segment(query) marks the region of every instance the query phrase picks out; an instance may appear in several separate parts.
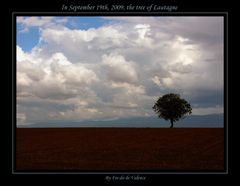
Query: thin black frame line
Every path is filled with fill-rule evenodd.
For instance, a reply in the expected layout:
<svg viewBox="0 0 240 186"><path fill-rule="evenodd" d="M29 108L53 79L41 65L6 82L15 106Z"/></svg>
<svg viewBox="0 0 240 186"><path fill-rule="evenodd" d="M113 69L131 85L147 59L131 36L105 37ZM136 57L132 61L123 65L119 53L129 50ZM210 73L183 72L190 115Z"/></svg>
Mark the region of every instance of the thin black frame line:
<svg viewBox="0 0 240 186"><path fill-rule="evenodd" d="M207 14L207 16L223 16L223 14L228 15L228 12L89 12L85 11L87 12L11 12L17 16L17 14L22 15L40 15L51 15L60 16L64 15L75 16L82 16L86 15L93 16L99 16L103 14L103 16L108 16L110 15L115 16L119 16L126 17L131 16L127 14L131 14L137 16L135 17L144 15L145 17L152 16L164 16L162 17L169 16L192 16L203 16Z"/></svg>
<svg viewBox="0 0 240 186"><path fill-rule="evenodd" d="M228 13L225 17L224 15L224 44L223 48L224 62L224 71L223 69L224 75L224 114L225 120L224 124L225 130L225 139L227 139L227 141L225 141L225 151L226 149L225 156L225 167L227 174L229 170L228 157L228 137ZM225 68L226 66L226 70Z"/></svg>
<svg viewBox="0 0 240 186"><path fill-rule="evenodd" d="M16 147L15 149L16 144L16 140L15 142L16 136L16 100L16 82L17 84L15 77L16 79L16 66L17 68L16 61L16 27L15 20L16 20L14 16L12 16L12 92L13 90L12 95L12 173L15 168L15 164L16 164L14 157L16 154L15 155Z"/></svg>
<svg viewBox="0 0 240 186"><path fill-rule="evenodd" d="M224 166L225 172L206 172L201 171L197 172L160 172L103 172L48 172L15 172L14 169L15 167L13 153L15 153L14 144L13 143L15 142L13 138L14 137L13 133L16 129L16 124L13 119L16 117L16 113L12 113L12 173L15 174L96 174L149 174L153 175L164 174L228 174L228 84L229 83L225 82L224 87L224 92L227 91L224 95L224 100L226 97L226 102L224 102L224 108L226 107L226 110L224 109L224 115L226 118L226 122L224 122L224 127L226 134L224 144L226 148L224 164L225 163L226 168ZM223 48L224 54L224 68L226 63L226 69L224 69L224 80L228 81L228 71L227 73L228 67L228 12L160 12L163 14L174 14L178 15L182 13L185 14L196 14L191 16L199 17L199 13L202 15L211 14L215 16L222 16L224 19L224 44ZM88 13L88 14L95 13L101 13L106 14L106 12L72 12L16 12L12 12L12 62L14 68L17 65L15 64L16 60L16 49L14 48L16 44L16 35L14 35L16 31L16 20L17 14L25 15L30 13L35 14L46 14L50 13L55 14L61 13L64 14L69 15L69 13L79 14L79 13L83 14ZM127 13L140 14L138 13L147 14L159 14L159 12L119 12L127 15L122 17L128 17ZM16 81L16 79L14 83L14 74L13 77L13 83L12 87L16 94ZM15 105L13 100L13 107L12 112L16 107L16 102ZM117 12L107 12L108 13L114 14ZM160 17L165 15L155 15ZM223 15L217 15L221 13ZM15 71L13 67L12 71ZM15 102L16 100L16 95L15 98ZM15 55L14 53L15 50Z"/></svg>

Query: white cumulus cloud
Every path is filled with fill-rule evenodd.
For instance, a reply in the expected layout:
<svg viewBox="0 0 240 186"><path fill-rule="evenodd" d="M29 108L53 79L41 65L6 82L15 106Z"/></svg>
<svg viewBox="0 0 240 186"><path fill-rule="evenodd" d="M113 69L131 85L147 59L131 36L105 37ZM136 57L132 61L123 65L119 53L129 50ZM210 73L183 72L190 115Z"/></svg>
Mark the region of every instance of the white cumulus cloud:
<svg viewBox="0 0 240 186"><path fill-rule="evenodd" d="M126 59L121 55L109 54L111 55L103 55L102 58L103 64L107 75L110 80L118 82L126 82L133 83L137 81L138 79L137 74L134 67L134 63L130 61L126 61Z"/></svg>

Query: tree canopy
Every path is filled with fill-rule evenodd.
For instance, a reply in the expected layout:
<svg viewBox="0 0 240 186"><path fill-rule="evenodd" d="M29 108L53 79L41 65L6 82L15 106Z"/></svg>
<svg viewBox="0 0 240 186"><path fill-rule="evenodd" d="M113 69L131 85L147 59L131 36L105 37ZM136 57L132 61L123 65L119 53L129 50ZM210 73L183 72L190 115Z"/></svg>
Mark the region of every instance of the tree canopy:
<svg viewBox="0 0 240 186"><path fill-rule="evenodd" d="M192 113L192 109L190 104L185 100L180 98L180 95L178 94L169 93L171 94L167 94L159 98L155 104L154 103L153 109L158 115L159 117L164 119L166 120L170 120L171 124L170 128L174 127L173 126L173 122L175 122L182 118L184 118Z"/></svg>

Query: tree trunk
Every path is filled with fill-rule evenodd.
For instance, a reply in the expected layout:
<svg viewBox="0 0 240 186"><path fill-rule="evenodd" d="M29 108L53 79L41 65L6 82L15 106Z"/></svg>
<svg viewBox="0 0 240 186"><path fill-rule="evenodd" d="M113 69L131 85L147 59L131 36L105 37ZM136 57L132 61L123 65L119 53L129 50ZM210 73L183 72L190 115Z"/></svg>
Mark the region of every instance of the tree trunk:
<svg viewBox="0 0 240 186"><path fill-rule="evenodd" d="M173 128L173 120L170 120L171 124L170 128Z"/></svg>

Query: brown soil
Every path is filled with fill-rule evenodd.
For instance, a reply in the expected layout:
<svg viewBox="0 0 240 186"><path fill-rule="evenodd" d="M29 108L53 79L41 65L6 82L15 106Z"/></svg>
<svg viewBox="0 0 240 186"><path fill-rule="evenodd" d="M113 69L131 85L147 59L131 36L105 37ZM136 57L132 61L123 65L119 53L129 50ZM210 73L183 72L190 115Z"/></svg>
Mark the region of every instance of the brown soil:
<svg viewBox="0 0 240 186"><path fill-rule="evenodd" d="M16 128L16 171L46 170L49 171L53 170L88 171L132 171L130 170L139 171L178 170L182 171L189 170L224 170L224 128L203 128L193 129L175 128L171 129L161 128L43 128L45 129Z"/></svg>

